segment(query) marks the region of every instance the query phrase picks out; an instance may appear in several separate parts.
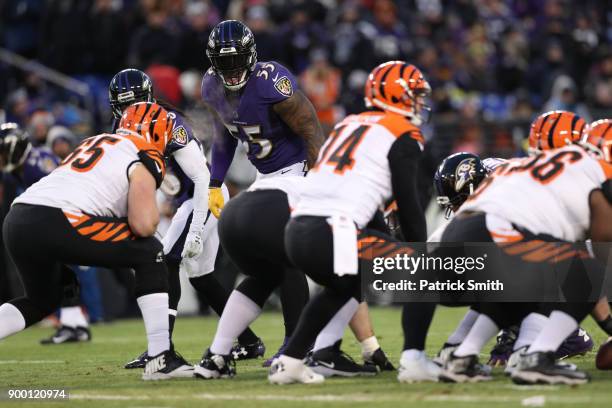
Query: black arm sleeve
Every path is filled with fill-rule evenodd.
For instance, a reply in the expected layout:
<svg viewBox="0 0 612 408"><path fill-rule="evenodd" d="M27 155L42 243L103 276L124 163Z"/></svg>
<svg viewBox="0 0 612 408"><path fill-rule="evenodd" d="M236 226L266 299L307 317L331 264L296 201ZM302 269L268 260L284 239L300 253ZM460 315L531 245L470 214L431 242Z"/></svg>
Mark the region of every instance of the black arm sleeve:
<svg viewBox="0 0 612 408"><path fill-rule="evenodd" d="M391 181L393 193L397 203L398 208L397 213L404 240L411 242L426 242L426 223L424 213L419 199L419 195L417 187L417 179L421 150L417 142L408 133L399 137L393 144L389 152L388 157L391 173Z"/></svg>
<svg viewBox="0 0 612 408"><path fill-rule="evenodd" d="M381 210L377 210L373 217L367 225L366 228L378 231L390 235L391 233L384 219L384 215Z"/></svg>
<svg viewBox="0 0 612 408"><path fill-rule="evenodd" d="M163 180L165 173L165 163L163 158L160 154L156 152L151 150L145 151L139 151L138 154L139 160L150 173L154 177L156 184L156 188L159 188Z"/></svg>

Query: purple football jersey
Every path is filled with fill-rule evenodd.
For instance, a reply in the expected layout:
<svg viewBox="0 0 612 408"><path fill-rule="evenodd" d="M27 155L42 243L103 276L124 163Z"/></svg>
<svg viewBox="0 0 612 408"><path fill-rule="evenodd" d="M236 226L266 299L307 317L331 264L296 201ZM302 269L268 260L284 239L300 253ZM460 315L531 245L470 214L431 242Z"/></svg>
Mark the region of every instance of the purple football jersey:
<svg viewBox="0 0 612 408"><path fill-rule="evenodd" d="M179 191L174 197L174 204L177 208L185 201L193 197L194 189L194 183L183 171L180 166L173 157L173 153L183 148L193 139L199 145L201 144L195 136L192 129L182 116L176 112L170 110L169 115L174 121L171 141L167 144L166 151L167 163L171 172L178 178L180 185Z"/></svg>
<svg viewBox="0 0 612 408"><path fill-rule="evenodd" d="M6 185L11 185L11 190L14 191L15 197L19 195L33 184L53 171L59 164L59 158L52 153L47 147L32 147L26 159L23 164L22 171L18 171L4 174L3 181Z"/></svg>
<svg viewBox="0 0 612 408"><path fill-rule="evenodd" d="M224 132L222 136L216 138L213 144L212 165L212 179L222 181L232 160L238 140L248 143L248 157L259 172L265 174L273 172L306 159L305 145L303 139L292 131L274 111L271 106L290 98L298 87L296 79L285 67L275 62L258 62L244 87L238 92L226 91L219 77L210 68L203 77L201 91L203 100L216 111L229 133Z"/></svg>

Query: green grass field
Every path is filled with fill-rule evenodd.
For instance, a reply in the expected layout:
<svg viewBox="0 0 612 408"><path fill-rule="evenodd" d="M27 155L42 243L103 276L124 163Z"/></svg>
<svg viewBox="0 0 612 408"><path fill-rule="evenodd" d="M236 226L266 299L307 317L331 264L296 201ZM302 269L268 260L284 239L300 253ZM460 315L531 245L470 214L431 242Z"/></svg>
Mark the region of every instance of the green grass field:
<svg viewBox="0 0 612 408"><path fill-rule="evenodd" d="M398 384L394 373L386 373L373 378L351 379L328 379L324 385L271 386L266 381L267 370L261 367L261 360L237 363L238 376L230 380L210 380L184 379L160 382L144 382L140 380L140 371L123 369L121 364L145 350L144 325L137 319L93 327L92 343L54 346L40 346L39 339L50 334L51 329L33 328L0 342L0 406L58 407L64 405L76 407L146 407L150 408L191 407L239 407L244 408L298 406L390 407L407 406L440 407L500 407L515 406L612 407L612 372L596 371L593 363L595 352L573 361L591 373L593 379L590 384L579 387L540 386L530 387L515 386L495 368L495 381L470 385L434 384ZM217 319L212 318L178 318L175 339L176 348L190 361L195 363L212 339ZM398 362L402 341L399 308L373 308L372 315L376 331L382 346L392 357L394 363ZM429 355L436 352L463 313L463 309L439 308L428 341ZM11 389L68 388L71 400L50 402L36 401L7 401L6 390ZM277 313L266 313L252 326L265 342L269 352L274 352L281 342L283 334L282 317ZM343 347L354 356L359 356L359 346L347 330ZM589 333L595 337L597 346L604 340L604 336L590 321L585 323Z"/></svg>

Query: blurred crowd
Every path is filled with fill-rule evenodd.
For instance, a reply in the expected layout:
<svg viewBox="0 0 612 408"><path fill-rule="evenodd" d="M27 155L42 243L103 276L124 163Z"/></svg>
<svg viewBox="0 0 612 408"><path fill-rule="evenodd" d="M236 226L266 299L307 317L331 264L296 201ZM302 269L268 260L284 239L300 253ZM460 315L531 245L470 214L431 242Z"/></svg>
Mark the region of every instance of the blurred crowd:
<svg viewBox="0 0 612 408"><path fill-rule="evenodd" d="M277 60L289 67L300 79L302 88L316 106L321 121L327 129L346 114L363 110L362 89L368 71L383 61L401 59L417 64L432 85L433 120L426 132L441 156L457 149L509 157L519 151L530 121L537 113L552 109L572 109L589 120L611 115L612 107L612 10L606 0L337 0L302 1L296 0L0 0L0 46L88 84L90 92L85 96L43 80L39 72L19 69L0 61L0 105L6 118L29 128L36 143L52 146L54 140L71 142L79 137L106 130L111 126L106 86L114 73L129 66L144 69L154 80L157 95L193 113L199 138L206 139L206 114L198 107L200 75L210 66L203 50L211 28L224 18L243 20L255 33L259 61Z"/></svg>
<svg viewBox="0 0 612 408"><path fill-rule="evenodd" d="M521 155L531 120L541 112L556 109L574 110L588 121L612 116L612 9L606 0L234 0L0 0L0 122L13 121L27 129L35 146L47 146L60 158L67 156L80 138L111 130L111 115L108 99L108 84L115 73L129 66L145 70L153 80L156 95L187 111L197 136L207 144L213 138L210 113L200 105L200 79L210 65L204 50L212 26L227 18L242 20L254 31L259 61L277 60L290 68L298 78L302 89L316 107L321 122L327 130L346 115L363 110L363 88L368 72L379 63L391 60L406 60L420 67L432 86L433 119L424 129L429 148L421 190L428 191L437 162L451 152L462 151L505 157ZM255 173L242 151L234 161L226 182L234 193L251 182ZM129 287L130 273L111 279L100 273L102 292L117 294ZM127 296L119 296L127 306L118 306L117 295L104 306L104 315L122 315L130 308ZM168 197L159 199L167 223L173 212ZM222 273L229 287L235 274ZM220 270L229 270L232 265L223 265Z"/></svg>

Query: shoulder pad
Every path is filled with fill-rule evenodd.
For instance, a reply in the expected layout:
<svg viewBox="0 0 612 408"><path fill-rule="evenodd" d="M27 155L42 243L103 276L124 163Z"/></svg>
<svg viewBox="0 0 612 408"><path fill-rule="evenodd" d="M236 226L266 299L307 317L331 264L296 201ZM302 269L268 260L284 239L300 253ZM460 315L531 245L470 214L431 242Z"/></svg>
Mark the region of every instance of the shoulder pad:
<svg viewBox="0 0 612 408"><path fill-rule="evenodd" d="M156 183L156 187L159 188L162 182L165 175L165 169L166 167L164 159L159 152L152 150L140 150L138 153L139 160L151 174L154 178Z"/></svg>
<svg viewBox="0 0 612 408"><path fill-rule="evenodd" d="M260 97L272 103L277 103L292 96L296 89L298 89L298 84L296 78L289 70L279 63L273 62L262 62L257 64L255 72L253 74L256 81L257 91Z"/></svg>
<svg viewBox="0 0 612 408"><path fill-rule="evenodd" d="M414 139L422 145L424 143L424 139L421 132L419 128L414 125L405 117L400 115L392 114L387 113L378 123L379 125L383 126L391 133L397 138L406 134L408 134Z"/></svg>

